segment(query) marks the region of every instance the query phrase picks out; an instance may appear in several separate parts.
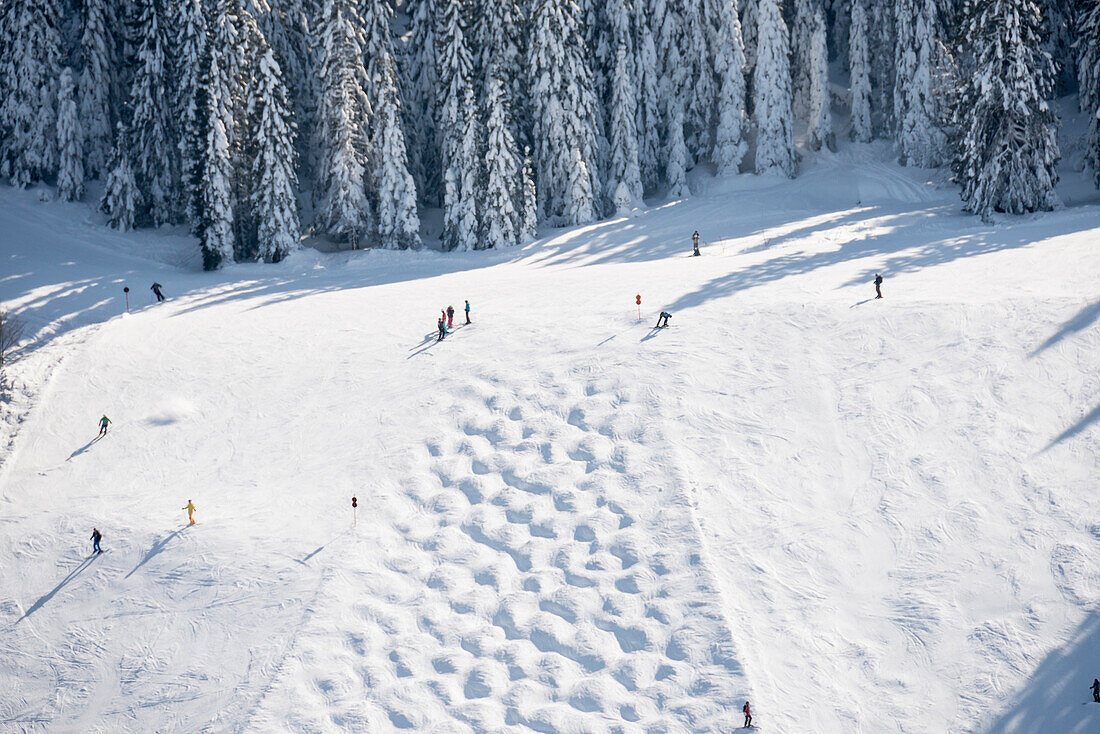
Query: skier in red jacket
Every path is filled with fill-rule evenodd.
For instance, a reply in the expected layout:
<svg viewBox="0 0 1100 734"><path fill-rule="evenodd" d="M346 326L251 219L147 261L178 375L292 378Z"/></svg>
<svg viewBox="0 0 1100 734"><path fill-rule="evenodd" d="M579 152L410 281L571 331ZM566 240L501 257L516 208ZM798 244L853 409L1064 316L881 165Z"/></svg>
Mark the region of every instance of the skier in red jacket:
<svg viewBox="0 0 1100 734"><path fill-rule="evenodd" d="M752 718L751 714L751 710L749 701L746 701L742 709L745 716L744 728L748 728L752 726L751 723Z"/></svg>

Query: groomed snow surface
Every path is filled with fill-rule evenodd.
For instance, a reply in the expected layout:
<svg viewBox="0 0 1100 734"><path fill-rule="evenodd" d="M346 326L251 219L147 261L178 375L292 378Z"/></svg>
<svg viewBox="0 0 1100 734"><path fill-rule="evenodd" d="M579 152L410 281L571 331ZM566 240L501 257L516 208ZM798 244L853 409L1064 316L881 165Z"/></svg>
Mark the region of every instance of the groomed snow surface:
<svg viewBox="0 0 1100 734"><path fill-rule="evenodd" d="M696 197L586 228L550 231L533 245L506 253L303 253L278 266L236 266L215 274L198 273L191 241L180 235L107 232L87 207L39 202L37 192L0 191L0 299L24 316L35 339L9 370L0 471L0 730L17 732L732 732L750 699L760 732L1010 732L1100 732L1100 705L1082 705L1100 668L1100 518L1095 501L1100 409L1100 198L1075 183L1065 211L985 225L960 213L955 190L877 160L875 149L857 145L792 181L696 178ZM434 319L447 304L457 309L455 332L437 344ZM103 531L105 555L89 558L91 527ZM704 237L703 258L688 257L693 229ZM93 442L102 413L115 421L107 438ZM152 304L151 281L164 282L168 303ZM874 272L883 272L885 300L872 300ZM652 329L660 309L673 312L671 328ZM131 315L123 315L122 285L131 286ZM197 505L197 525L186 525L186 501ZM475 323L459 326L467 297Z"/></svg>

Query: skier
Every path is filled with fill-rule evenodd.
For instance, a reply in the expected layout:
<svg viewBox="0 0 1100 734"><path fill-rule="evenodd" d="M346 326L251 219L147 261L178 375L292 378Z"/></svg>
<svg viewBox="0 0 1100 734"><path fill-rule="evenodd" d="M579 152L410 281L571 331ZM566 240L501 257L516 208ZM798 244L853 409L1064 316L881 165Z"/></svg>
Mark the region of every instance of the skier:
<svg viewBox="0 0 1100 734"><path fill-rule="evenodd" d="M1094 682L1090 687L1092 691L1094 699L1094 702L1100 703L1100 679L1094 678Z"/></svg>
<svg viewBox="0 0 1100 734"><path fill-rule="evenodd" d="M195 524L194 515L196 508L189 498L187 505L180 509L187 509L189 520L189 524Z"/></svg>
<svg viewBox="0 0 1100 734"><path fill-rule="evenodd" d="M692 238L693 244L693 256L698 256L701 254L699 248L699 242L700 236L697 230L693 234Z"/></svg>
<svg viewBox="0 0 1100 734"><path fill-rule="evenodd" d="M669 326L668 321L671 317L670 312L662 311L659 316L658 322L654 328L660 328Z"/></svg>
<svg viewBox="0 0 1100 734"><path fill-rule="evenodd" d="M99 437L105 436L108 430L108 426L112 421L105 415L103 415L99 422Z"/></svg>
<svg viewBox="0 0 1100 734"><path fill-rule="evenodd" d="M151 289L154 293L156 297L158 302L162 302L166 300L161 291L162 285L157 282L154 282L151 287Z"/></svg>
<svg viewBox="0 0 1100 734"><path fill-rule="evenodd" d="M883 280L882 276L876 272L874 283L876 291L876 298L880 299L883 298L881 291L881 287Z"/></svg>
<svg viewBox="0 0 1100 734"><path fill-rule="evenodd" d="M745 718L744 728L748 728L752 726L751 723L752 718L751 714L751 710L749 701L746 701L742 709L744 714Z"/></svg>
<svg viewBox="0 0 1100 734"><path fill-rule="evenodd" d="M470 314L471 308L467 298L465 301L465 308L466 324L471 324Z"/></svg>
<svg viewBox="0 0 1100 734"><path fill-rule="evenodd" d="M102 553L103 551L100 547L100 543L102 536L97 528L93 528L93 532L91 536L91 540L93 541L93 553Z"/></svg>
<svg viewBox="0 0 1100 734"><path fill-rule="evenodd" d="M441 341L445 338L446 332L446 328L445 319L441 317L437 320L438 336L437 341Z"/></svg>
<svg viewBox="0 0 1100 734"><path fill-rule="evenodd" d="M447 320L447 325L448 329L453 328L453 322L454 310L453 306L448 306L446 310Z"/></svg>

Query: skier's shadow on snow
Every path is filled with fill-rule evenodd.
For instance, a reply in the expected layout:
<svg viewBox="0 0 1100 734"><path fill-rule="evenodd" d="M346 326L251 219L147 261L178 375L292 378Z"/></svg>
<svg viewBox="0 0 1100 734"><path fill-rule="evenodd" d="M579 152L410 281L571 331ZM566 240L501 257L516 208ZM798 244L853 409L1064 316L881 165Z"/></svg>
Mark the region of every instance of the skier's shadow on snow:
<svg viewBox="0 0 1100 734"><path fill-rule="evenodd" d="M407 360L418 356L431 348L438 340L438 330L425 335L422 342L411 348L409 351L414 353L408 356Z"/></svg>
<svg viewBox="0 0 1100 734"><path fill-rule="evenodd" d="M16 622L16 624L32 615L53 598L58 592L90 566L100 554L94 554L85 559L64 578L58 585L35 602Z"/></svg>
<svg viewBox="0 0 1100 734"><path fill-rule="evenodd" d="M81 447L76 450L68 457L67 462L81 455L92 447L96 443L100 440L101 436L94 438L82 447Z"/></svg>
<svg viewBox="0 0 1100 734"><path fill-rule="evenodd" d="M168 535L156 541L142 559L124 578L129 578L154 557L163 551L167 544L190 525L183 525Z"/></svg>
<svg viewBox="0 0 1100 734"><path fill-rule="evenodd" d="M856 303L849 307L852 309L876 299L873 298L867 298Z"/></svg>
<svg viewBox="0 0 1100 734"><path fill-rule="evenodd" d="M650 333L640 339L640 342L644 342L654 338L663 331L665 327L652 327Z"/></svg>

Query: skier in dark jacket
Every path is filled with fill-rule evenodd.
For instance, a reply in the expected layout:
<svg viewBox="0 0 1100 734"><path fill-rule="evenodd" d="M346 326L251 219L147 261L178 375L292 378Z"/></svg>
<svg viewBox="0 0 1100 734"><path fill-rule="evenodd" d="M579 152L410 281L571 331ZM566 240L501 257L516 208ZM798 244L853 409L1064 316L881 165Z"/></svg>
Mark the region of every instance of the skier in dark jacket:
<svg viewBox="0 0 1100 734"><path fill-rule="evenodd" d="M749 701L746 701L742 709L745 719L744 728L747 728L751 727L751 720L752 720L750 704Z"/></svg>
<svg viewBox="0 0 1100 734"><path fill-rule="evenodd" d="M445 320L442 316L437 320L438 336L437 341L440 341L444 339L446 334L446 324Z"/></svg>
<svg viewBox="0 0 1100 734"><path fill-rule="evenodd" d="M1100 679L1094 678L1094 682L1090 687L1092 691L1094 699L1094 702L1100 703Z"/></svg>
<svg viewBox="0 0 1100 734"><path fill-rule="evenodd" d="M453 306L448 306L446 310L447 320L447 326L449 330L453 327L453 322L454 310Z"/></svg>
<svg viewBox="0 0 1100 734"><path fill-rule="evenodd" d="M671 317L670 312L662 311L659 316L659 318L655 328L668 327L668 321Z"/></svg>
<svg viewBox="0 0 1100 734"><path fill-rule="evenodd" d="M161 291L162 285L157 282L154 282L151 287L151 289L154 293L156 297L158 302L162 302L166 300Z"/></svg>
<svg viewBox="0 0 1100 734"><path fill-rule="evenodd" d="M876 272L874 283L876 291L876 298L880 299L883 298L881 291L881 287L883 280L882 276Z"/></svg>
<svg viewBox="0 0 1100 734"><path fill-rule="evenodd" d="M465 308L466 324L471 324L470 314L471 308L467 298L465 301Z"/></svg>
<svg viewBox="0 0 1100 734"><path fill-rule="evenodd" d="M100 429L99 434L100 437L105 436L108 430L108 426L112 421L105 415L103 415L99 422Z"/></svg>
<svg viewBox="0 0 1100 734"><path fill-rule="evenodd" d="M93 553L102 553L102 549L100 547L100 542L102 538L101 534L97 528L93 528L93 532L91 536L91 540L93 541Z"/></svg>
<svg viewBox="0 0 1100 734"><path fill-rule="evenodd" d="M700 236L697 230L693 234L692 238L693 244L693 256L698 256L701 254L699 248L699 244Z"/></svg>

